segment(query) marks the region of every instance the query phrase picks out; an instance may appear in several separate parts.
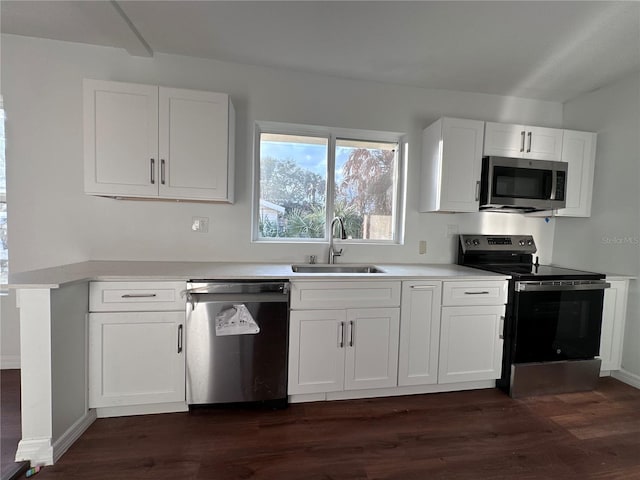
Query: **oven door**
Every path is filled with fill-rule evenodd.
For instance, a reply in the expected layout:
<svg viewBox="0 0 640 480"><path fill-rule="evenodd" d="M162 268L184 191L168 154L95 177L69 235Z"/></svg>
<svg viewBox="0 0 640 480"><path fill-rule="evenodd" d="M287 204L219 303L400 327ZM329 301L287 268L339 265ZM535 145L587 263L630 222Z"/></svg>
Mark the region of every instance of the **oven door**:
<svg viewBox="0 0 640 480"><path fill-rule="evenodd" d="M585 281L570 281L516 282L514 301L515 332L514 339L514 363L545 362L551 361L591 359L599 354L604 290L611 285L602 280L589 280Z"/></svg>

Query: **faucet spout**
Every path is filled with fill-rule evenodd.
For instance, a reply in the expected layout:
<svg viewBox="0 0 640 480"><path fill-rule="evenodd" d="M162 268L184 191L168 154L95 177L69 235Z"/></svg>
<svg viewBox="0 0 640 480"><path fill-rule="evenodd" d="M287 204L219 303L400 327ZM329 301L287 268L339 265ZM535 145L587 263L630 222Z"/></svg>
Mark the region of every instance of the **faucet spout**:
<svg viewBox="0 0 640 480"><path fill-rule="evenodd" d="M347 238L343 220L342 218L338 216L333 219L330 226L330 237L329 242L328 263L334 265L336 256L341 256L343 249L335 250L334 243L335 225L338 224L338 233L339 237L343 240Z"/></svg>

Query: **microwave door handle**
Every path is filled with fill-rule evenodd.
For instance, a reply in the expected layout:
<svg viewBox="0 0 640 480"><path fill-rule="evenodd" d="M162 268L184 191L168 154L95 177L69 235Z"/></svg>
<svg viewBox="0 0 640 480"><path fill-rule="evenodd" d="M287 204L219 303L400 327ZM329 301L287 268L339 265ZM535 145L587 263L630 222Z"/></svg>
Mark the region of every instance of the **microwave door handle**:
<svg viewBox="0 0 640 480"><path fill-rule="evenodd" d="M557 181L557 176L558 174L557 170L552 170L552 177L551 190L549 198L550 200L554 200L556 199Z"/></svg>

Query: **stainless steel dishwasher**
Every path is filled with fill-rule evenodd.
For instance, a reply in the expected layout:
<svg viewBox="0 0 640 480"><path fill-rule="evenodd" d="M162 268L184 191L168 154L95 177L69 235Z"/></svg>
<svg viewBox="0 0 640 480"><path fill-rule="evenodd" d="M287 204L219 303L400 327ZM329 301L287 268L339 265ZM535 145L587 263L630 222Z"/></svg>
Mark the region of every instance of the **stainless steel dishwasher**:
<svg viewBox="0 0 640 480"><path fill-rule="evenodd" d="M275 407L285 407L287 403L287 392L289 304L289 283L281 281L217 281L193 280L187 284L187 312L185 345L186 351L187 402L190 406L247 402L257 402Z"/></svg>

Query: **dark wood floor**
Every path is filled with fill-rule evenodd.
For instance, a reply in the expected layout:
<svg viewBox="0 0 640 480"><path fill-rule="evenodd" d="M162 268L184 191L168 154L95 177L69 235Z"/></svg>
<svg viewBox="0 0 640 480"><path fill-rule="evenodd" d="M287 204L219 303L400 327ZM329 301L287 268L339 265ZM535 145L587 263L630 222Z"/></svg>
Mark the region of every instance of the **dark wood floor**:
<svg viewBox="0 0 640 480"><path fill-rule="evenodd" d="M21 437L20 393L20 370L0 370L0 480L10 479L13 475L23 469L23 465L14 462L17 445Z"/></svg>
<svg viewBox="0 0 640 480"><path fill-rule="evenodd" d="M496 390L436 394L352 401L341 401L292 405L283 411L214 410L177 414L99 419L55 466L44 468L37 480L56 479L250 479L493 479L640 479L640 391L609 378L604 378L595 392L570 394L513 400Z"/></svg>

